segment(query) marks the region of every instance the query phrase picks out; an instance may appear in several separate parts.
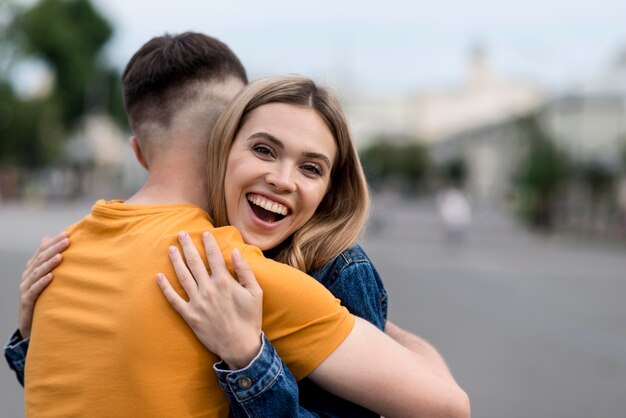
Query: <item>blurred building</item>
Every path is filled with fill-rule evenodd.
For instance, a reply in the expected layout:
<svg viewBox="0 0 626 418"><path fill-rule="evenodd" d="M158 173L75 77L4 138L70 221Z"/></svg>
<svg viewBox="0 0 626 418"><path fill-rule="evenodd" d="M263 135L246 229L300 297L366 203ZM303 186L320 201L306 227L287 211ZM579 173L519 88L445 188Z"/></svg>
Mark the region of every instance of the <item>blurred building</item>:
<svg viewBox="0 0 626 418"><path fill-rule="evenodd" d="M616 171L621 163L620 158L621 148L626 141L626 48L619 56L614 65L606 73L595 79L583 82L566 93L550 101L544 112L546 125L556 142L574 161L585 162L597 162Z"/></svg>
<svg viewBox="0 0 626 418"><path fill-rule="evenodd" d="M534 110L544 103L546 96L543 90L531 83L510 78L492 71L488 65L486 54L481 47L476 47L471 53L465 83L459 87L445 90L422 93L416 99L415 133L417 137L431 144L443 141L461 133L497 124Z"/></svg>
<svg viewBox="0 0 626 418"><path fill-rule="evenodd" d="M525 141L517 122L520 116L534 113L538 114L543 130L573 162L598 164L616 173L622 164L622 148L626 142L626 49L618 58L612 68L596 79L585 81L558 95L551 95L533 83L512 79L492 71L488 65L486 55L481 48L475 48L470 56L466 80L462 85L452 88L425 91L411 95L382 97L353 94L346 97L346 106L357 143L361 147L380 137L403 140L411 138L429 145L431 158L437 163L463 159L467 168L467 189L475 198L499 202L510 194L514 174L525 151Z"/></svg>
<svg viewBox="0 0 626 418"><path fill-rule="evenodd" d="M99 197L112 196L123 197L135 191L145 180L146 172L137 162L128 142L129 134L121 129L107 114L90 114L85 117L80 126L68 142L65 155L69 166L80 175L81 182L79 194Z"/></svg>
<svg viewBox="0 0 626 418"><path fill-rule="evenodd" d="M361 95L352 95L347 98L346 105L357 145L361 147L380 137L401 139L412 138L428 145L434 162L441 163L455 159L462 159L467 166L469 175L467 187L473 195L487 198L503 194L508 185L502 180L510 178L513 162L519 155L515 139L518 135L512 123L518 117L536 110L545 104L548 96L542 89L532 83L513 79L497 73L489 67L484 48L476 47L470 53L465 81L460 86L424 91L410 95L381 98Z"/></svg>
<svg viewBox="0 0 626 418"><path fill-rule="evenodd" d="M108 115L98 113L86 115L66 143L63 158L55 164L37 171L32 176L26 188L25 197L30 200L42 200L46 201L72 199L123 198L128 196L141 185L146 175L145 171L135 160L127 140L128 136Z"/></svg>

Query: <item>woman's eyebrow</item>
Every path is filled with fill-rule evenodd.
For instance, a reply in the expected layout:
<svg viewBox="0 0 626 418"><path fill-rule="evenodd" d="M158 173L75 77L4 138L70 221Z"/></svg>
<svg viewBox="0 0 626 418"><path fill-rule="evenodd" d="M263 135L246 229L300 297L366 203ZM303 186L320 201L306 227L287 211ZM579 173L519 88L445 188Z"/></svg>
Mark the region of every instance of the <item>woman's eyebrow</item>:
<svg viewBox="0 0 626 418"><path fill-rule="evenodd" d="M267 140L273 144L281 149L284 149L284 144L279 139L272 135L266 132L256 132L249 137L248 136L248 141L253 139L260 138Z"/></svg>

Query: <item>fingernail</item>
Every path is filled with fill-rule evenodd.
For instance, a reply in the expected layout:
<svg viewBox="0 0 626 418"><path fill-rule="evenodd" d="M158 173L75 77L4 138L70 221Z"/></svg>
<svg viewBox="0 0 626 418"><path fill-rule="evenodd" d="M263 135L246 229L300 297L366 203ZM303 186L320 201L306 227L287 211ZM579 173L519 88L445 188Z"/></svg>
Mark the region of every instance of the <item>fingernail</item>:
<svg viewBox="0 0 626 418"><path fill-rule="evenodd" d="M170 255L174 255L176 253L177 249L175 246L170 246L169 249L169 253Z"/></svg>
<svg viewBox="0 0 626 418"><path fill-rule="evenodd" d="M208 239L210 235L209 232L205 231L202 235L203 239Z"/></svg>
<svg viewBox="0 0 626 418"><path fill-rule="evenodd" d="M183 240L185 238L186 232L182 231L181 231L178 236L179 241L180 240Z"/></svg>
<svg viewBox="0 0 626 418"><path fill-rule="evenodd" d="M164 277L162 273L158 272L156 277L158 282L161 282L162 281Z"/></svg>

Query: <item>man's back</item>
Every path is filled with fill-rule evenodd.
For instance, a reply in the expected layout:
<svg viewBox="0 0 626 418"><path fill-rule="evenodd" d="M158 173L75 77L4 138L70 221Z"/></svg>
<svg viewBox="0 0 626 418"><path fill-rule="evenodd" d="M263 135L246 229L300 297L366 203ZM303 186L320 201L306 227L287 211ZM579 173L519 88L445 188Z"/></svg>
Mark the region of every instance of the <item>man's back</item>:
<svg viewBox="0 0 626 418"><path fill-rule="evenodd" d="M230 407L220 388L211 366L218 359L203 347L182 319L169 305L156 284L155 275L160 271L175 277L166 255L168 246L174 244L179 230L199 231L211 228L210 220L204 211L189 204L149 206L142 207L101 201L96 204L91 215L69 229L72 245L64 254L64 262L55 272L55 279L37 303L26 367L25 395L27 416L91 416L177 417L186 416L226 416ZM346 311L328 302L310 309L302 307L305 298L315 300L316 284L305 280L303 293L278 280L268 280L273 275L287 276L276 263L255 260L256 254L244 251L245 258L252 258L251 265L267 295L264 307L268 318L264 319L264 329L288 364L299 377L309 373L340 344L350 331L353 321ZM222 244L235 229L227 228L221 240L219 232L216 237ZM303 310L303 315L294 315L296 310Z"/></svg>
<svg viewBox="0 0 626 418"><path fill-rule="evenodd" d="M96 212L69 229L72 245L64 254L64 261L55 272L56 279L37 302L26 372L26 404L28 416L79 416L90 410L92 416L177 416L183 406L191 416L228 415L228 404L219 390L210 390L216 383L212 365L217 359L199 343L191 331L165 300L155 282L156 273L166 268L167 249L181 229L200 222L208 223L201 210L190 210L190 205L174 205L183 207L176 216L159 216L158 212L150 216L121 217L107 216L107 212ZM152 413L145 408L154 408Z"/></svg>

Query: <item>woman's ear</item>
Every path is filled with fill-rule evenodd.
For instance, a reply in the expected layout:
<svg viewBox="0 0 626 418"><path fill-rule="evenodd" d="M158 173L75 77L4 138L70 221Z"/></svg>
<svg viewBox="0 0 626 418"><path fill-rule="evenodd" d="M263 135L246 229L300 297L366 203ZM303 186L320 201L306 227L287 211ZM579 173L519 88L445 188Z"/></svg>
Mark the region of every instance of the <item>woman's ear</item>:
<svg viewBox="0 0 626 418"><path fill-rule="evenodd" d="M149 167L142 150L139 141L137 137L133 135L130 139L130 144L133 151L137 160L145 169L149 171Z"/></svg>

